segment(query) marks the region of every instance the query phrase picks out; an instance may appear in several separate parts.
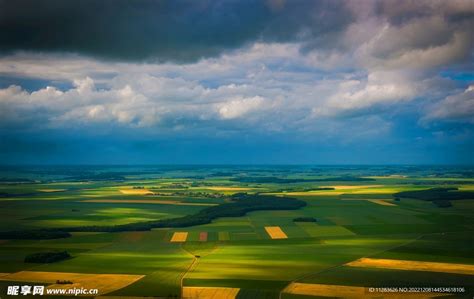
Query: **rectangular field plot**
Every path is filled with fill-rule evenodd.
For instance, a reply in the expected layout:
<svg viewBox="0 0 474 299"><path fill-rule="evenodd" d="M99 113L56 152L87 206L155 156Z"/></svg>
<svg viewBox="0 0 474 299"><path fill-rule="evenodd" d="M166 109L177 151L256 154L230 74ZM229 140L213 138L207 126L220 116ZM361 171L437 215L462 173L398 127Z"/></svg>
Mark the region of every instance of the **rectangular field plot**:
<svg viewBox="0 0 474 299"><path fill-rule="evenodd" d="M147 189L119 189L120 193L127 195L147 195L152 194L154 193Z"/></svg>
<svg viewBox="0 0 474 299"><path fill-rule="evenodd" d="M307 296L313 296L316 294L321 297L340 298L382 298L379 293L372 293L368 292L366 287L341 285L323 284L293 283L291 283L283 292L287 294ZM447 295L445 294L435 294L429 293L429 295L417 293L405 293L401 296L394 294L390 294L389 298L430 298Z"/></svg>
<svg viewBox="0 0 474 299"><path fill-rule="evenodd" d="M218 232L218 240L221 241L228 241L230 240L230 236L229 232Z"/></svg>
<svg viewBox="0 0 474 299"><path fill-rule="evenodd" d="M232 299L236 298L240 290L239 288L235 288L213 287L183 287L182 298L191 299L207 298L210 299Z"/></svg>
<svg viewBox="0 0 474 299"><path fill-rule="evenodd" d="M188 232L175 232L172 237L170 241L171 242L184 242L186 241L188 236Z"/></svg>
<svg viewBox="0 0 474 299"><path fill-rule="evenodd" d="M301 283L291 283L288 287L284 289L284 293L299 295L304 295L311 296L317 294L325 297L360 298L364 298L366 294L364 287L347 286L339 285L313 284Z"/></svg>
<svg viewBox="0 0 474 299"><path fill-rule="evenodd" d="M206 240L207 242L208 237L208 233L206 232L200 232L199 237L199 241L205 242Z"/></svg>
<svg viewBox="0 0 474 299"><path fill-rule="evenodd" d="M432 287L455 287L461 284L470 290L474 284L471 275L465 275L448 273L413 271L372 268L364 268L343 266L337 267L319 274L304 278L301 282L311 284L333 284L336 282L341 285L347 285L364 287L377 285L384 281L384 286L389 287L405 286L408 287L424 287L428 285Z"/></svg>
<svg viewBox="0 0 474 299"><path fill-rule="evenodd" d="M105 294L125 287L139 280L145 276L143 275L115 274L91 274L73 273L51 272L44 272L23 271L15 273L9 275L1 276L0 280L9 281L45 283L52 283L48 288L60 289L79 288L97 288L100 294ZM59 280L68 280L72 282L72 284L54 284Z"/></svg>
<svg viewBox="0 0 474 299"><path fill-rule="evenodd" d="M474 275L474 265L464 264L443 263L401 260L383 259L362 258L355 261L346 264L346 266L357 267L379 268L386 269L404 270L415 271L437 272L448 273L461 274Z"/></svg>
<svg viewBox="0 0 474 299"><path fill-rule="evenodd" d="M286 234L283 232L279 226L272 226L268 227L265 227L265 229L269 236L273 239L286 239L288 238Z"/></svg>
<svg viewBox="0 0 474 299"><path fill-rule="evenodd" d="M311 222L306 223L303 222L296 224L300 227L309 235L312 237L321 237L344 236L350 236L355 235L353 232L347 229L342 226L322 226L315 223L309 223Z"/></svg>

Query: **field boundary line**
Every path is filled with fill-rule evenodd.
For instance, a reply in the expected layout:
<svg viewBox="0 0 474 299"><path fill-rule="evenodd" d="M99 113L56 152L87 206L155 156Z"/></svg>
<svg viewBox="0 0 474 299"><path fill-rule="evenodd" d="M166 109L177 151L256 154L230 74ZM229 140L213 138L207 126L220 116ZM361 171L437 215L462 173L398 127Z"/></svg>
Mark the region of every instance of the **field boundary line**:
<svg viewBox="0 0 474 299"><path fill-rule="evenodd" d="M424 237L432 235L440 235L448 233L466 232L464 231L450 231L448 232L443 232L423 234L415 238L403 243L383 250L370 254L363 256L359 258L369 258L375 255L379 254L410 244L417 241ZM335 265L331 267L318 271L313 272L305 274L295 279L290 281L279 293L279 299L281 299L284 291L286 289L293 283L310 276L315 275L339 268L350 262L355 260L351 260L349 261L342 263L344 264Z"/></svg>
<svg viewBox="0 0 474 299"><path fill-rule="evenodd" d="M181 296L183 296L184 280L187 274L191 272L198 266L200 258L190 252L183 247L184 243L180 244L180 249L186 253L186 254L191 255L193 259L191 263L186 270L181 276L180 281L180 298L184 298ZM217 250L219 249L218 243L216 242L214 247L213 247L211 251L204 255L201 255L201 257L207 256L213 253Z"/></svg>
<svg viewBox="0 0 474 299"><path fill-rule="evenodd" d="M290 281L279 293L279 299L281 299L281 297L285 289L287 289L291 284L308 277L322 273L339 268L350 262L355 260L350 260L345 262L341 264L336 265L317 271L305 274L295 279ZM361 257L360 258L368 257L388 251L399 247L404 246L416 241L417 240L423 236L420 236L416 238L404 243L384 250L371 254Z"/></svg>

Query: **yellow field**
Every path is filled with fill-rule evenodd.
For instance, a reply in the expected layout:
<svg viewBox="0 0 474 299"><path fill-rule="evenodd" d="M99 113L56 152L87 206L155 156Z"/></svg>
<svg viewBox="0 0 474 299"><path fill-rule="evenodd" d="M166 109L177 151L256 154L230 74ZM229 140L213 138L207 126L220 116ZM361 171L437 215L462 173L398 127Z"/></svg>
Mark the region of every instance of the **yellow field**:
<svg viewBox="0 0 474 299"><path fill-rule="evenodd" d="M119 190L122 194L129 195L145 195L152 194L154 193L147 189L121 189Z"/></svg>
<svg viewBox="0 0 474 299"><path fill-rule="evenodd" d="M358 189L375 188L379 187L383 187L383 185L334 185L332 186L321 186L321 188L333 188L336 190L343 190Z"/></svg>
<svg viewBox="0 0 474 299"><path fill-rule="evenodd" d="M185 242L188 236L188 232L175 232L172 237L170 241L171 242Z"/></svg>
<svg viewBox="0 0 474 299"><path fill-rule="evenodd" d="M339 285L312 284L303 283L292 283L283 290L284 294L285 293L301 295L315 295L327 297L357 298L364 298L365 295L367 295L364 287L345 286Z"/></svg>
<svg viewBox="0 0 474 299"><path fill-rule="evenodd" d="M240 289L238 288L211 287L183 287L182 298L185 299L232 299L236 298L238 293Z"/></svg>
<svg viewBox="0 0 474 299"><path fill-rule="evenodd" d="M414 261L402 260L382 259L362 258L355 261L345 264L346 266L359 267L375 268L416 271L437 272L450 273L461 274L474 275L474 265L464 264L444 263L434 262Z"/></svg>
<svg viewBox="0 0 474 299"><path fill-rule="evenodd" d="M458 189L462 191L474 191L474 185L461 185L463 186L459 186Z"/></svg>
<svg viewBox="0 0 474 299"><path fill-rule="evenodd" d="M430 298L449 295L445 293L379 293L375 292L371 293L364 287L353 286L337 285L316 284L298 283L291 283L282 291L285 293L300 295L337 298L401 298Z"/></svg>
<svg viewBox="0 0 474 299"><path fill-rule="evenodd" d="M269 227L265 227L265 229L269 236L273 239L286 239L288 238L286 234L283 232L279 226L273 226Z"/></svg>
<svg viewBox="0 0 474 299"><path fill-rule="evenodd" d="M73 273L51 272L20 271L15 273L0 277L0 280L7 281L34 282L32 283L54 283L47 288L63 289L78 288L98 289L99 294L105 294L125 287L135 282L144 277L144 275L114 274L91 274ZM72 284L54 284L58 280L68 280L74 283Z"/></svg>
<svg viewBox="0 0 474 299"><path fill-rule="evenodd" d="M96 199L92 200L84 200L80 202L85 202L106 203L134 203L155 204L162 204L175 205L196 206L214 206L218 204L208 203L189 203L177 201L167 200L152 200L154 199L146 200L126 200L100 199Z"/></svg>
<svg viewBox="0 0 474 299"><path fill-rule="evenodd" d="M59 192L66 191L66 189L39 189L37 191L49 193L47 192Z"/></svg>
<svg viewBox="0 0 474 299"><path fill-rule="evenodd" d="M376 204L387 206L397 206L394 204L386 201L384 200L374 199L372 200L367 200L369 201Z"/></svg>
<svg viewBox="0 0 474 299"><path fill-rule="evenodd" d="M379 188L358 189L346 193L355 194L391 194L395 193L400 192L400 188L394 187L381 187Z"/></svg>

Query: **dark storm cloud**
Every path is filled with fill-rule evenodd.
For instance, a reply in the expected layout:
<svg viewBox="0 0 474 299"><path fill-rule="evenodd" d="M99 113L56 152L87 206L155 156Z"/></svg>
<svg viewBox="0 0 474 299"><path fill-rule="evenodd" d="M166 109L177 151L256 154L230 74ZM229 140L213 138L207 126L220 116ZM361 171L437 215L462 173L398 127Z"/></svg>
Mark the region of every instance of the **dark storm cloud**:
<svg viewBox="0 0 474 299"><path fill-rule="evenodd" d="M327 36L344 28L350 21L350 15L341 1L260 1L204 1L106 0L102 1L92 0L75 1L53 0L2 0L0 4L0 29L2 36L0 43L0 52L7 53L16 50L66 52L73 52L102 58L130 60L150 59L180 61L185 62L216 55L227 49L234 49L254 40L273 41L290 41L302 38Z"/></svg>

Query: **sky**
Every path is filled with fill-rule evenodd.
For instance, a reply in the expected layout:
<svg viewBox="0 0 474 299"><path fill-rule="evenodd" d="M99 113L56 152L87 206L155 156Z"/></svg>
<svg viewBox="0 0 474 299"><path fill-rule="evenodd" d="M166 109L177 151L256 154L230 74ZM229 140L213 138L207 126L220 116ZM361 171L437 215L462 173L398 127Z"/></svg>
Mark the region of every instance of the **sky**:
<svg viewBox="0 0 474 299"><path fill-rule="evenodd" d="M0 164L454 164L473 165L474 158L474 0L379 0L291 0L236 1L92 0L75 1L45 0L0 0Z"/></svg>

